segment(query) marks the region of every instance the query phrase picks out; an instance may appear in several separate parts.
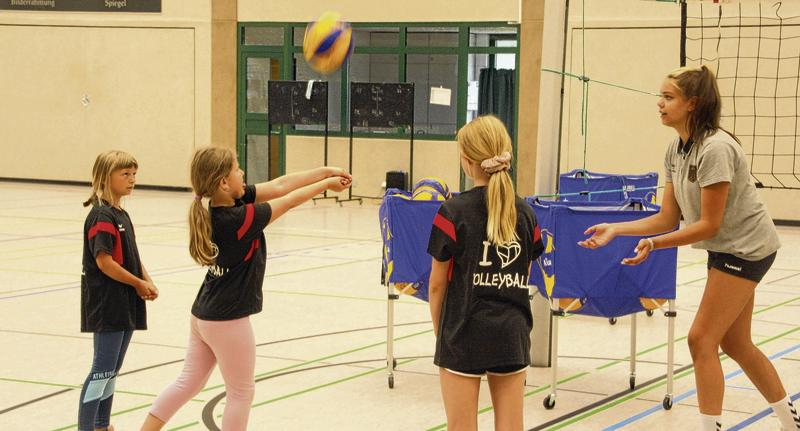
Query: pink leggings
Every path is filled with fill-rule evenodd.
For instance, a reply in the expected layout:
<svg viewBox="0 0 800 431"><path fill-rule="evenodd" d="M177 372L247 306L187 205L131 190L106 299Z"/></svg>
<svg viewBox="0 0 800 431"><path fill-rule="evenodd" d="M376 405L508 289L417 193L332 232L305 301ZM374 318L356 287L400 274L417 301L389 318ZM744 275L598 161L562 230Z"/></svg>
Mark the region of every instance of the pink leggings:
<svg viewBox="0 0 800 431"><path fill-rule="evenodd" d="M222 429L226 431L246 430L252 401L254 396L255 339L249 317L226 321L205 321L192 316L190 338L183 369L179 377L158 396L153 405L150 414L167 423L182 405L190 400L203 389L217 361L225 384L227 401L223 412Z"/></svg>

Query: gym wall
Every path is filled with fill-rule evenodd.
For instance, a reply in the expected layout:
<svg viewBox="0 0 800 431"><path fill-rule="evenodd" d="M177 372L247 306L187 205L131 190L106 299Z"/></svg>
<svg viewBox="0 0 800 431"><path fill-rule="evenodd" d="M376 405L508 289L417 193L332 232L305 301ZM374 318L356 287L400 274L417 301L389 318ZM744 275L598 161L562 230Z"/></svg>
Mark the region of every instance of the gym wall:
<svg viewBox="0 0 800 431"><path fill-rule="evenodd" d="M585 74L592 80L604 81L657 94L666 74L680 65L680 10L678 4L639 0L586 0L585 36L581 30L583 20L580 2L571 2L567 38L567 70L580 75L585 68ZM667 147L675 137L675 131L661 124L658 116L657 97L590 82L588 96L588 108L586 168L593 171L623 173L658 172L663 186L663 158ZM581 118L582 84L577 79L567 78L565 85L564 119L560 168L562 172L584 166L584 138L581 134ZM758 189L773 219L800 221L796 203L800 198L800 190ZM781 16L800 16L800 4L783 2ZM716 5L707 4L707 12L712 13ZM560 65L542 65L558 70ZM710 48L706 55L711 55L714 50ZM740 69L740 74L746 75L747 71Z"/></svg>
<svg viewBox="0 0 800 431"><path fill-rule="evenodd" d="M131 152L140 163L139 184L188 187L188 162L194 148L211 142L211 0L162 0L162 13L124 13L0 11L0 94L4 95L0 108L0 146L4 155L0 160L0 177L13 178L89 182L95 156L102 151L114 148Z"/></svg>

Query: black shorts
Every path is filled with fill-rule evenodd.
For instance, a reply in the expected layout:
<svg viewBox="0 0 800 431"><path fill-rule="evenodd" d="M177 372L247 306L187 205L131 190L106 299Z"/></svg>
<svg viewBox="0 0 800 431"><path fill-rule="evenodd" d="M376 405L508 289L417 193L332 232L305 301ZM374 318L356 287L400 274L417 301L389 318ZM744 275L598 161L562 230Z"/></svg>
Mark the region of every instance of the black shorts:
<svg viewBox="0 0 800 431"><path fill-rule="evenodd" d="M479 378L485 375L505 376L520 373L526 370L530 366L526 365L520 364L518 365L503 366L471 370L457 370L446 368L449 372L466 377L474 377Z"/></svg>
<svg viewBox="0 0 800 431"><path fill-rule="evenodd" d="M740 258L730 254L708 251L708 261L707 265L708 269L714 268L723 272L759 283L770 268L775 260L777 252L757 261L751 261Z"/></svg>

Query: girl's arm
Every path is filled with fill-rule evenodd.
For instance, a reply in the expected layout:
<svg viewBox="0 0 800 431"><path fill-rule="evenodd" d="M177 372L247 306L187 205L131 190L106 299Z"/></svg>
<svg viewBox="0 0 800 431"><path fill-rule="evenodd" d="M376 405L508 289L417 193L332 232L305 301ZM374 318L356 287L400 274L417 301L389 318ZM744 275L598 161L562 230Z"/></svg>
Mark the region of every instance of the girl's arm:
<svg viewBox="0 0 800 431"><path fill-rule="evenodd" d="M318 182L326 178L336 176L352 180L352 176L343 169L334 167L321 167L315 169L284 175L273 180L267 182L255 184L256 194L255 203L260 203L279 198L301 187L307 186Z"/></svg>
<svg viewBox="0 0 800 431"><path fill-rule="evenodd" d="M158 296L154 285L149 281L141 279L132 274L115 261L110 254L103 252L99 252L95 260L100 270L106 275L116 281L132 286L143 300L151 300Z"/></svg>
<svg viewBox="0 0 800 431"><path fill-rule="evenodd" d="M589 227L584 233L593 235L586 240L577 243L582 246L588 248L596 248L606 245L617 236L647 236L662 233L672 230L680 221L681 212L674 195L674 189L671 181L665 184L664 194L660 211L654 215L634 221L617 223L603 223Z"/></svg>
<svg viewBox="0 0 800 431"><path fill-rule="evenodd" d="M432 257L431 272L429 280L429 304L432 322L435 336L438 337L441 312L443 302L448 285L447 274L449 269L450 261L441 262Z"/></svg>
<svg viewBox="0 0 800 431"><path fill-rule="evenodd" d="M635 250L636 256L624 259L622 263L628 265L636 265L644 261L652 250L659 248L668 248L691 244L712 238L717 235L724 217L730 183L726 182L721 182L701 188L701 211L699 220L681 229L659 236L640 240Z"/></svg>
<svg viewBox="0 0 800 431"><path fill-rule="evenodd" d="M337 192L343 191L349 187L351 182L347 177L333 176L306 186L298 188L282 197L268 201L271 208L271 217L268 224L270 224L291 209L307 201L326 190L331 190Z"/></svg>

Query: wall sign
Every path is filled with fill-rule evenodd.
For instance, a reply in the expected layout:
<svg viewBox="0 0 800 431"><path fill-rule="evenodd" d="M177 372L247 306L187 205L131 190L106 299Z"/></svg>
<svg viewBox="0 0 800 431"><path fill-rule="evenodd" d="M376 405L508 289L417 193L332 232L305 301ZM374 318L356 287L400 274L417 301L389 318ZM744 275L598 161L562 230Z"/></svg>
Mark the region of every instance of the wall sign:
<svg viewBox="0 0 800 431"><path fill-rule="evenodd" d="M68 11L91 12L161 12L161 0L0 0L0 10L44 11Z"/></svg>

